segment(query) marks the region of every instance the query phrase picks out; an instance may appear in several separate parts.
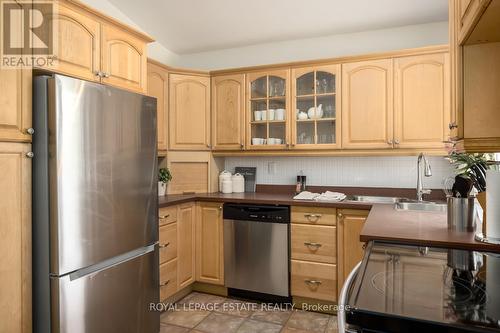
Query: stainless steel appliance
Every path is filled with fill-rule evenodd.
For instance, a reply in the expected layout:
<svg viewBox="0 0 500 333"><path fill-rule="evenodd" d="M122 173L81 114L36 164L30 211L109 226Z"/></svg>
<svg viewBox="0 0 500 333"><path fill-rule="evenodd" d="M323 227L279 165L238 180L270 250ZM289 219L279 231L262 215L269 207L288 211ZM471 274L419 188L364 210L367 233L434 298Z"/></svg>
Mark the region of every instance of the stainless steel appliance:
<svg viewBox="0 0 500 333"><path fill-rule="evenodd" d="M290 236L290 210L288 206L235 204L227 203L223 207L224 228L225 285L230 295L276 302L290 302L290 285L289 281L290 271Z"/></svg>
<svg viewBox="0 0 500 333"><path fill-rule="evenodd" d="M138 94L59 75L34 77L34 104L33 217L33 281L34 332L100 333L119 332L155 333L159 332L159 313L150 310L150 304L159 300L158 253L158 229L156 125L156 99Z"/></svg>
<svg viewBox="0 0 500 333"><path fill-rule="evenodd" d="M372 242L366 249L364 259L351 273L345 283L338 303L348 307L339 314L339 332L491 332L500 332L500 253L490 253L486 252Z"/></svg>

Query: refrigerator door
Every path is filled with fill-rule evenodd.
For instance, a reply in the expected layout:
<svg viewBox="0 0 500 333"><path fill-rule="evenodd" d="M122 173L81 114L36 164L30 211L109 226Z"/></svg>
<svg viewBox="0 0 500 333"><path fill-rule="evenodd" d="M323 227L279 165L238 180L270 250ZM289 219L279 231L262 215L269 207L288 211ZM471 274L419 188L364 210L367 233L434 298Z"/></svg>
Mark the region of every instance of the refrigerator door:
<svg viewBox="0 0 500 333"><path fill-rule="evenodd" d="M146 252L135 257L95 271L88 272L84 270L73 273L60 278L56 277L51 277L52 309L52 333L103 333L118 332L141 333L158 333L160 328L159 312L150 310L150 305L159 302L158 247L151 246Z"/></svg>
<svg viewBox="0 0 500 333"><path fill-rule="evenodd" d="M156 122L156 99L118 89L55 74L48 82L49 184L50 238L50 274L60 276L87 267L129 251L155 243L158 237Z"/></svg>

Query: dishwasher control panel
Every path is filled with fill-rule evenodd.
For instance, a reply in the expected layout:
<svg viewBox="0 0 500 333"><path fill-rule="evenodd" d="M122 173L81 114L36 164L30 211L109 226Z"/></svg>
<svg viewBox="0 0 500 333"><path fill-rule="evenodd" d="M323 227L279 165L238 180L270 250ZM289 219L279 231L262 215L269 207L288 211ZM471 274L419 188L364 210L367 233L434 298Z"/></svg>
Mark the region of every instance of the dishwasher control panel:
<svg viewBox="0 0 500 333"><path fill-rule="evenodd" d="M223 209L223 218L227 220L242 220L259 222L278 223L290 223L290 206L274 205L261 205L239 204L225 203Z"/></svg>

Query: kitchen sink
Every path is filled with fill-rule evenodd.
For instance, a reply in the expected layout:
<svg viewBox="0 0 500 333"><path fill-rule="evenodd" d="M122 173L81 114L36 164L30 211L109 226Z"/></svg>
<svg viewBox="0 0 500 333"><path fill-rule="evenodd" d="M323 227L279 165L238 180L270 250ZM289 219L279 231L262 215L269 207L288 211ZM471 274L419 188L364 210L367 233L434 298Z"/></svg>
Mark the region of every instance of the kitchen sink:
<svg viewBox="0 0 500 333"><path fill-rule="evenodd" d="M348 201L362 202L373 203L386 203L390 204L392 203L396 203L405 199L396 197L374 196L354 195L348 195L345 200Z"/></svg>
<svg viewBox="0 0 500 333"><path fill-rule="evenodd" d="M414 201L406 200L401 200L395 203L395 209L403 211L418 211L441 212L447 212L447 205L445 204L425 201L425 202Z"/></svg>

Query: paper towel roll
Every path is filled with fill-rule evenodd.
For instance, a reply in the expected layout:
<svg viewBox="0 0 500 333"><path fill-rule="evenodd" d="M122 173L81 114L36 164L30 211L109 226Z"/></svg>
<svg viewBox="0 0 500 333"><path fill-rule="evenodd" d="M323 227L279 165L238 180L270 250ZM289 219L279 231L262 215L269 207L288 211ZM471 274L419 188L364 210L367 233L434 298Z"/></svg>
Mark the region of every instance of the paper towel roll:
<svg viewBox="0 0 500 333"><path fill-rule="evenodd" d="M487 170L486 175L486 236L490 238L500 238L500 171L492 170Z"/></svg>

